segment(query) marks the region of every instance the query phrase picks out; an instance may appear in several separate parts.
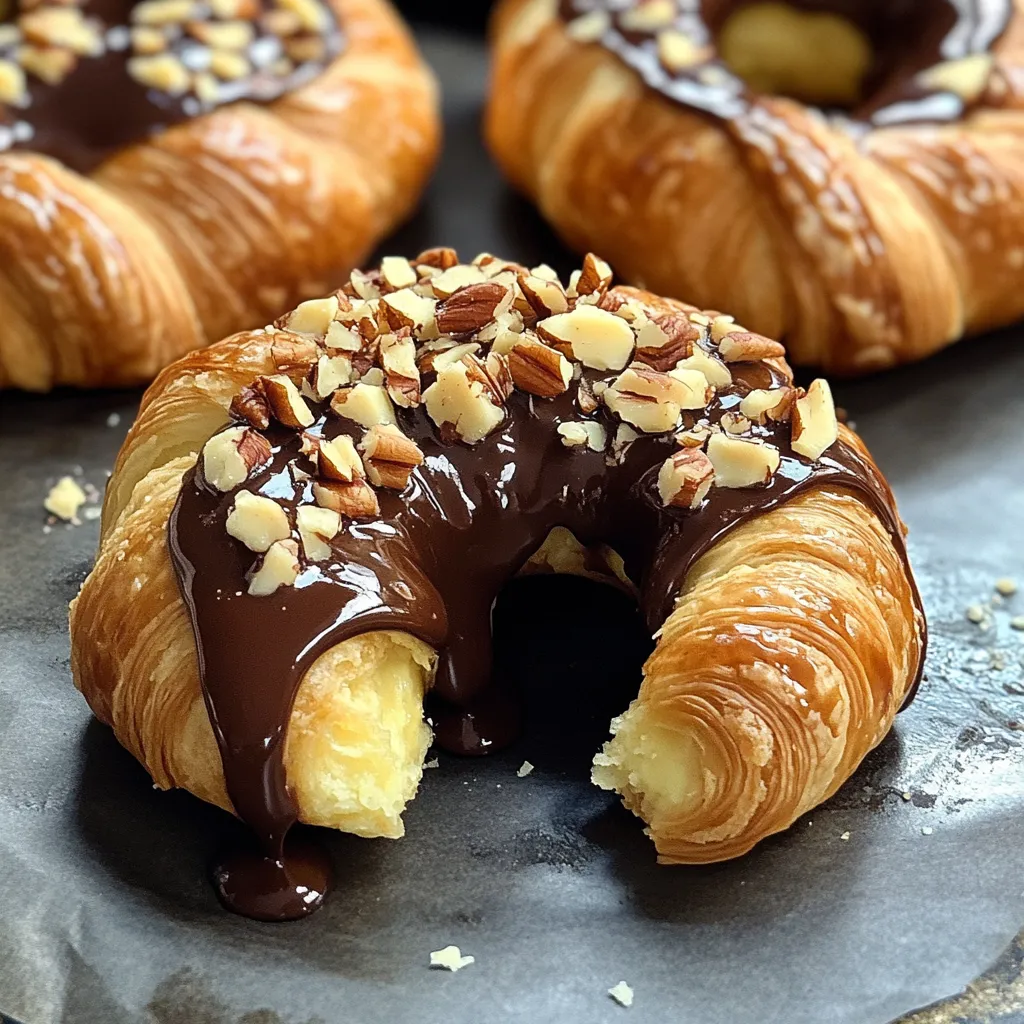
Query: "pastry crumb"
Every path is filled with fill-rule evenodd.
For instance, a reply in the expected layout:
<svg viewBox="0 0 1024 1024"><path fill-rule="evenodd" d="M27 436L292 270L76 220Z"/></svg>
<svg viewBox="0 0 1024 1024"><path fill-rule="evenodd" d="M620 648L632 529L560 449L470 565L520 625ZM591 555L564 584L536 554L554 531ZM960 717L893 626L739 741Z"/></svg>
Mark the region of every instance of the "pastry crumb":
<svg viewBox="0 0 1024 1024"><path fill-rule="evenodd" d="M519 778L525 778L533 772L535 766L528 761L524 760L523 764L519 768L516 773Z"/></svg>
<svg viewBox="0 0 1024 1024"><path fill-rule="evenodd" d="M620 981L614 986L608 989L608 995L622 1006L627 1007L632 1006L634 999L634 990L624 981Z"/></svg>
<svg viewBox="0 0 1024 1024"><path fill-rule="evenodd" d="M933 828L925 826L927 827L922 827L921 832L922 836L929 836L933 834Z"/></svg>
<svg viewBox="0 0 1024 1024"><path fill-rule="evenodd" d="M64 476L51 488L43 503L45 510L66 522L72 523L77 525L79 521L77 517L78 511L87 500L86 494L80 485L70 476Z"/></svg>
<svg viewBox="0 0 1024 1024"><path fill-rule="evenodd" d="M847 841L850 839L851 835L850 831L844 831L839 838L843 841Z"/></svg>
<svg viewBox="0 0 1024 1024"><path fill-rule="evenodd" d="M1018 589L1018 585L1014 579L1008 577L1004 577L996 580L994 585L996 590L1001 596L1006 597L1014 595Z"/></svg>
<svg viewBox="0 0 1024 1024"><path fill-rule="evenodd" d="M966 616L969 621L976 624L980 624L985 618L985 610L983 606L979 604L970 604L966 610Z"/></svg>
<svg viewBox="0 0 1024 1024"><path fill-rule="evenodd" d="M470 955L463 955L460 948L456 945L450 945L430 953L430 966L443 968L451 972L456 972L474 963L476 959Z"/></svg>

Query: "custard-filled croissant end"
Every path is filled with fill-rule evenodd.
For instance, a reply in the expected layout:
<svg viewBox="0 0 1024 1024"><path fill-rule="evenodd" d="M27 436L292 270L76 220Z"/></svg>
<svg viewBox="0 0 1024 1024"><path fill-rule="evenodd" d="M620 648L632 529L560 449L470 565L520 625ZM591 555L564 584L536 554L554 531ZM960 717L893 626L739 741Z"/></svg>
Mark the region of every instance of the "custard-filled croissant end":
<svg viewBox="0 0 1024 1024"><path fill-rule="evenodd" d="M566 285L549 272L486 256L464 265L451 250L436 248L411 261L392 256L330 297L305 303L267 330L237 335L168 367L147 393L107 488L99 557L71 611L73 672L86 700L163 787L180 786L241 816L278 855L291 823L302 820L369 836L401 836L401 812L416 790L430 737L451 752L482 755L516 738L517 698L491 681L490 612L501 586L517 572L569 572L606 580L633 591L657 641L636 700L612 724L612 737L595 759L594 779L644 819L664 862L702 862L737 856L832 794L885 734L915 686L924 649L924 623L891 493L858 438L838 422L826 382L798 389L776 341L741 329L730 317L613 284L609 265L591 255Z"/></svg>

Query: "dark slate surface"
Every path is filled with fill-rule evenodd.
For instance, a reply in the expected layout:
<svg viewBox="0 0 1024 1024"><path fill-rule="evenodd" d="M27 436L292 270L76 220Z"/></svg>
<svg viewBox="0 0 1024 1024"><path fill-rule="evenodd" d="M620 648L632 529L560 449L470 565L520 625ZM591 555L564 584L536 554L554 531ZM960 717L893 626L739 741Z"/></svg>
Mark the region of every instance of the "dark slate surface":
<svg viewBox="0 0 1024 1024"><path fill-rule="evenodd" d="M564 581L511 594L499 621L505 664L523 679L533 707L531 734L512 750L484 763L442 757L407 816L409 836L402 843L331 838L341 885L325 911L304 924L269 927L222 914L203 878L204 865L233 823L184 794L155 794L144 772L90 716L70 682L64 609L89 569L97 534L95 521L44 531L43 496L64 472L101 487L138 399L133 393L0 397L0 959L0 1007L32 1024L298 1024L306 1022L540 1022L691 1021L703 1024L880 1024L957 992L988 970L983 982L950 1003L912 1015L914 1023L1024 1021L1021 946L1012 940L1024 923L1024 634L1009 629L1010 616L1024 614L1024 593L988 611L982 625L966 621L966 606L990 601L996 577L1024 578L1024 450L1021 427L1024 333L1014 330L960 346L916 368L838 387L838 394L896 487L935 638L921 697L836 799L739 862L706 868L659 870L635 819L586 783L586 761L601 734L600 716L626 701L644 642L629 608ZM411 253L431 243L573 266L525 204L508 193L482 151L477 132L484 65L479 46L434 35L426 43L447 87L448 151L422 212L387 248ZM428 952L453 942L478 960L456 976L426 969ZM615 1006L605 991L622 978L637 991L631 1011ZM525 757L538 767L527 780L514 773Z"/></svg>

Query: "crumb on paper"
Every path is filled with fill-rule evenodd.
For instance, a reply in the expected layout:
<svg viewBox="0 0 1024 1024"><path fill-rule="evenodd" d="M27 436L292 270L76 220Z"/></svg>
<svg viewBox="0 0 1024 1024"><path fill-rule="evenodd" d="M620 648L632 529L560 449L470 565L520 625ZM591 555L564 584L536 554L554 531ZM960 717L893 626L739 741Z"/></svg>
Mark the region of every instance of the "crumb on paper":
<svg viewBox="0 0 1024 1024"><path fill-rule="evenodd" d="M436 757L424 763L424 769L433 769L439 767L439 761Z"/></svg>
<svg viewBox="0 0 1024 1024"><path fill-rule="evenodd" d="M982 623L985 618L985 610L983 606L979 604L970 604L966 610L966 616L969 621L976 624Z"/></svg>
<svg viewBox="0 0 1024 1024"><path fill-rule="evenodd" d="M82 505L87 502L87 495L80 485L70 476L64 476L52 487L44 501L44 509L64 521L78 524L77 514Z"/></svg>
<svg viewBox="0 0 1024 1024"><path fill-rule="evenodd" d="M116 412L111 412L106 419L106 425L110 428L115 428L121 423L121 415Z"/></svg>
<svg viewBox="0 0 1024 1024"><path fill-rule="evenodd" d="M1015 630L1024 631L1024 614L1019 616L1016 616L1010 620L1010 627Z"/></svg>
<svg viewBox="0 0 1024 1024"><path fill-rule="evenodd" d="M627 1007L632 1006L634 998L634 990L624 981L620 981L614 986L608 989L608 995L622 1006Z"/></svg>
<svg viewBox="0 0 1024 1024"><path fill-rule="evenodd" d="M924 836L929 836L933 834L933 828L925 826L921 830L921 834Z"/></svg>
<svg viewBox="0 0 1024 1024"><path fill-rule="evenodd" d="M524 760L523 764L519 768L516 773L519 778L524 778L530 775L533 771L535 766L528 761Z"/></svg>
<svg viewBox="0 0 1024 1024"><path fill-rule="evenodd" d="M912 793L909 791L904 791L901 795L903 800L909 802L912 798Z"/></svg>
<svg viewBox="0 0 1024 1024"><path fill-rule="evenodd" d="M996 580L994 585L996 590L1001 596L1006 597L1014 595L1018 589L1018 585L1014 579L1008 577L1004 577Z"/></svg>
<svg viewBox="0 0 1024 1024"><path fill-rule="evenodd" d="M430 966L443 968L451 972L456 972L474 963L476 959L470 955L462 955L461 949L456 945L449 945L440 950L432 951L430 955Z"/></svg>
<svg viewBox="0 0 1024 1024"><path fill-rule="evenodd" d="M851 835L850 831L846 831L841 834L840 839L843 841L847 841L850 839Z"/></svg>

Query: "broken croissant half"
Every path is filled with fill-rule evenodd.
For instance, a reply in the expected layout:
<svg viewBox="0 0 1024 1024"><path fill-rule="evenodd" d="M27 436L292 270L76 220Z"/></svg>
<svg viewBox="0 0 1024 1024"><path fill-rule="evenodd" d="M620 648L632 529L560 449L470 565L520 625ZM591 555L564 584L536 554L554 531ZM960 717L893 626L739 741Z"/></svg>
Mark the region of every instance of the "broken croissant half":
<svg viewBox="0 0 1024 1024"><path fill-rule="evenodd" d="M615 577L634 592L657 640L636 698L612 724L612 737L594 760L593 781L616 792L645 821L663 862L690 863L735 857L834 793L885 734L914 687L924 650L924 623L891 493L857 437L838 423L827 383L796 387L779 345L724 316L613 283L609 265L591 255L566 284L545 266L532 268L486 255L464 264L451 249L433 249L412 260L392 256L322 300L311 300L264 330L239 334L176 362L149 388L107 489L98 560L71 609L72 667L79 690L163 789L175 785L235 813L273 841L296 819L368 836L401 836L403 808L416 792L432 731L424 719L424 699L440 744L460 753L482 753L514 738L515 710L490 682L490 608L503 583L522 569Z"/></svg>

